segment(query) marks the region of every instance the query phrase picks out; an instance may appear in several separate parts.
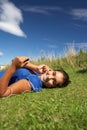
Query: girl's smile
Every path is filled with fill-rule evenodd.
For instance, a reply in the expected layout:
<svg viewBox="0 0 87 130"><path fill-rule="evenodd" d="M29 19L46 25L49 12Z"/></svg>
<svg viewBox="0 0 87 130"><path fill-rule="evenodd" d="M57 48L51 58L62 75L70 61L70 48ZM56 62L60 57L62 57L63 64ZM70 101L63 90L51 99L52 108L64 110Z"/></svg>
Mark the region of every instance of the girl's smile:
<svg viewBox="0 0 87 130"><path fill-rule="evenodd" d="M48 87L54 87L59 84L63 82L63 74L61 72L57 71L50 70L46 72L40 76L41 80L42 80L44 85Z"/></svg>

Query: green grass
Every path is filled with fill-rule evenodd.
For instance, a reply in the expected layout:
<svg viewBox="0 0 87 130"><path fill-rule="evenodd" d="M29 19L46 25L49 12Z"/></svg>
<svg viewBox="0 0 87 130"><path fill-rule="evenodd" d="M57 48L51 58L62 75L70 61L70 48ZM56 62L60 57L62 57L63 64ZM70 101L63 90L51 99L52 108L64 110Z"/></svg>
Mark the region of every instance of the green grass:
<svg viewBox="0 0 87 130"><path fill-rule="evenodd" d="M0 130L87 130L87 71L81 70L81 71L73 69L67 69L68 72L70 76L70 78L72 82L66 88L52 89L44 89L40 92L34 93L34 92L19 94L21 95L16 95L1 99L0 100Z"/></svg>
<svg viewBox="0 0 87 130"><path fill-rule="evenodd" d="M43 88L41 92L34 93L34 92L19 94L21 95L8 96L10 97L0 99L0 130L87 130L87 53L82 50L78 53L79 54L73 55L69 53L66 57L55 59L50 60L43 57L43 61L41 60L35 61L36 64L40 64L44 63L49 65L52 69L62 68L66 71L67 71L69 75L71 80L71 84L69 84L67 88L62 88L56 89L58 88L50 89L44 89Z"/></svg>

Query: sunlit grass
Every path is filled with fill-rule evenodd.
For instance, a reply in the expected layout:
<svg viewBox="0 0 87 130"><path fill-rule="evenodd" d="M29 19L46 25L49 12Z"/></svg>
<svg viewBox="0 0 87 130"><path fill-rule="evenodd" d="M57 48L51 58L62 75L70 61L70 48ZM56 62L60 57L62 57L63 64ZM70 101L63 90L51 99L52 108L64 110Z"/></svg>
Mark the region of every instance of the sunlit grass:
<svg viewBox="0 0 87 130"><path fill-rule="evenodd" d="M58 88L50 89L44 89L40 92L34 93L34 92L19 94L21 95L16 95L1 99L0 100L0 130L87 130L87 70L86 68L87 64L86 58L87 60L87 53L85 52L80 52L76 55L71 57L71 58L73 65L65 57L61 59L54 59L51 61L45 59L41 62L40 60L36 62L37 64L44 63L48 64L50 67L54 69L59 68L63 68L67 71L69 75L71 80L71 84L68 85L68 87L62 88L56 89Z"/></svg>

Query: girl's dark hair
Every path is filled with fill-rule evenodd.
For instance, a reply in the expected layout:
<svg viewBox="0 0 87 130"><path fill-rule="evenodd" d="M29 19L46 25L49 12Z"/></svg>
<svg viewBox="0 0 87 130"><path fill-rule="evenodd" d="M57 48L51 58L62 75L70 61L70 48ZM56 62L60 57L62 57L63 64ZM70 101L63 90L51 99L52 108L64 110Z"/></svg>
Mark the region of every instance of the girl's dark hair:
<svg viewBox="0 0 87 130"><path fill-rule="evenodd" d="M69 75L62 69L58 70L55 70L61 72L63 75L64 76L63 81L62 83L57 85L57 87L61 88L65 87L71 82L69 78Z"/></svg>

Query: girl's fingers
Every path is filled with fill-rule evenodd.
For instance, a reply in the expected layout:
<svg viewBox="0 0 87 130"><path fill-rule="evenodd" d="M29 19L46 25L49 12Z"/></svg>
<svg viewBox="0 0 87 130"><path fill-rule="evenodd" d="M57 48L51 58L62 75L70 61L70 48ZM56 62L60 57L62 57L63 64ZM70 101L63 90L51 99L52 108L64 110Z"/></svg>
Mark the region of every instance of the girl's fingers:
<svg viewBox="0 0 87 130"><path fill-rule="evenodd" d="M29 58L27 58L23 61L25 62L29 61Z"/></svg>
<svg viewBox="0 0 87 130"><path fill-rule="evenodd" d="M12 61L13 64L18 68L23 67L29 62L29 58L24 56L19 56L21 57L15 57Z"/></svg>

